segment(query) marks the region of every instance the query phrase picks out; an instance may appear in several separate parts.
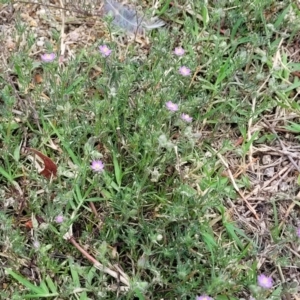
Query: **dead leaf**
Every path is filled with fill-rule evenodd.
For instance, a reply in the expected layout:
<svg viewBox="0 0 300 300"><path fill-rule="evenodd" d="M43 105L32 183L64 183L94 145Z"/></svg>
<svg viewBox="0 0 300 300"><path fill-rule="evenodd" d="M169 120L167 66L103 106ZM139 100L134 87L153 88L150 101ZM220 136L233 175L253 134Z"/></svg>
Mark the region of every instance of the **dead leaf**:
<svg viewBox="0 0 300 300"><path fill-rule="evenodd" d="M11 51L15 50L16 46L17 45L13 42L12 38L9 37L6 42L6 48L10 51Z"/></svg>
<svg viewBox="0 0 300 300"><path fill-rule="evenodd" d="M24 226L28 229L33 229L33 223L32 219L27 219L27 220L24 225L26 225ZM36 216L35 217L35 218L38 224L39 225L43 223L45 223L45 221L42 217Z"/></svg>
<svg viewBox="0 0 300 300"><path fill-rule="evenodd" d="M48 157L43 154L37 150L32 148L26 148L27 150L32 152L34 153L43 160L44 164L44 169L39 173L49 179L50 178L57 175L57 167L55 163Z"/></svg>
<svg viewBox="0 0 300 300"><path fill-rule="evenodd" d="M236 147L242 144L244 140L244 138L243 137L239 137L237 141L235 143L235 147Z"/></svg>
<svg viewBox="0 0 300 300"><path fill-rule="evenodd" d="M43 79L41 74L37 73L36 75L35 73L34 79L35 83L39 84L43 82Z"/></svg>
<svg viewBox="0 0 300 300"><path fill-rule="evenodd" d="M32 18L30 18L29 25L31 27L38 27L38 24L36 20Z"/></svg>
<svg viewBox="0 0 300 300"><path fill-rule="evenodd" d="M25 223L25 227L28 229L32 229L33 228L33 224L31 220L30 220Z"/></svg>

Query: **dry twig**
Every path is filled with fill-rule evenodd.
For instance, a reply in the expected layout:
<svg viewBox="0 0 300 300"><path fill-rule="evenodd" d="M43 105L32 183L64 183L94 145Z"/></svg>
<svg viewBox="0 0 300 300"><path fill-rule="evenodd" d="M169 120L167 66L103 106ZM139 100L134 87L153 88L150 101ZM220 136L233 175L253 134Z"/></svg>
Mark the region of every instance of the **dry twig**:
<svg viewBox="0 0 300 300"><path fill-rule="evenodd" d="M238 187L236 183L233 175L230 169L228 164L222 156L222 155L215 150L214 150L217 155L220 159L223 164L226 168L227 173L228 171L229 177L235 189L239 194L244 201L251 212L252 212L256 219L260 219L259 218L255 210L254 209L244 196L243 194Z"/></svg>
<svg viewBox="0 0 300 300"><path fill-rule="evenodd" d="M270 131L275 135L281 146L282 150L283 150L285 155L287 155L288 158L293 165L300 174L300 169L296 163L293 159L291 155L287 150L287 149L272 126L264 116L262 116L262 118L267 125Z"/></svg>

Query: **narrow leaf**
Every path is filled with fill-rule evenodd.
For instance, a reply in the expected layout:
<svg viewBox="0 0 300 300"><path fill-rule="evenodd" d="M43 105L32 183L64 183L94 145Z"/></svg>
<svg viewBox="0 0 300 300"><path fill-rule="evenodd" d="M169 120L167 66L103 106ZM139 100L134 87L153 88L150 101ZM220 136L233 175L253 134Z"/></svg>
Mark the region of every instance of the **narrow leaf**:
<svg viewBox="0 0 300 300"><path fill-rule="evenodd" d="M0 166L0 174L3 176L11 183L13 180L10 174L7 172Z"/></svg>
<svg viewBox="0 0 300 300"><path fill-rule="evenodd" d="M53 294L47 293L41 293L39 294L29 294L24 296L23 295L24 299L29 299L38 298L36 299L43 298L56 297L60 295L57 293L51 293Z"/></svg>
<svg viewBox="0 0 300 300"><path fill-rule="evenodd" d="M28 288L29 289L33 292L37 294L43 294L44 292L44 290L40 287L34 285L22 276L9 269L6 269L6 273L10 275L15 279L21 284Z"/></svg>
<svg viewBox="0 0 300 300"><path fill-rule="evenodd" d="M121 186L122 175L122 171L118 162L115 152L113 152L113 160L115 175L118 186Z"/></svg>
<svg viewBox="0 0 300 300"><path fill-rule="evenodd" d="M45 281L42 280L40 283L40 288L42 288L45 294L49 294L49 290L45 282Z"/></svg>

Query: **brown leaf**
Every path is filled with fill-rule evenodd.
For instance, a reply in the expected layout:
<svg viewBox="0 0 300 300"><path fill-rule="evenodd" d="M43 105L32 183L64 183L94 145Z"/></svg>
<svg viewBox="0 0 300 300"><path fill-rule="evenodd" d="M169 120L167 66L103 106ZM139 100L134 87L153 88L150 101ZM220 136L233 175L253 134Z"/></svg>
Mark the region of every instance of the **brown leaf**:
<svg viewBox="0 0 300 300"><path fill-rule="evenodd" d="M25 227L28 229L32 229L33 228L33 224L31 220L30 220L25 223Z"/></svg>
<svg viewBox="0 0 300 300"><path fill-rule="evenodd" d="M44 169L39 173L49 179L52 176L56 176L57 174L57 167L56 165L51 159L40 152L39 151L32 148L27 148L28 151L30 151L34 153L42 159L44 163Z"/></svg>
<svg viewBox="0 0 300 300"><path fill-rule="evenodd" d="M236 147L242 144L244 140L245 139L241 136L242 137L239 137L237 141L235 143L235 147Z"/></svg>
<svg viewBox="0 0 300 300"><path fill-rule="evenodd" d="M35 73L34 79L35 83L39 84L43 82L43 78L41 74L37 73L36 75Z"/></svg>
<svg viewBox="0 0 300 300"><path fill-rule="evenodd" d="M33 223L31 219L27 219L27 220L24 225L26 225L24 226L28 229L32 229L33 227ZM45 222L43 218L38 216L35 217L38 224L39 225Z"/></svg>

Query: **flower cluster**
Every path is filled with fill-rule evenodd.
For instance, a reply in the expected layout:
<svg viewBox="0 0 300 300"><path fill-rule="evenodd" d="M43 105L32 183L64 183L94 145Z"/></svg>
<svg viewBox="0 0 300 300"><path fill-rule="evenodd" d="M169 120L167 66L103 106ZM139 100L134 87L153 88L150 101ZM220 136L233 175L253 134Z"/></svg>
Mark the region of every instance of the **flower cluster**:
<svg viewBox="0 0 300 300"><path fill-rule="evenodd" d="M179 73L183 76L189 76L191 74L191 70L187 67L185 66L181 66L179 69ZM178 56L183 56L185 52L185 50L181 47L176 47L174 51L174 54Z"/></svg>
<svg viewBox="0 0 300 300"><path fill-rule="evenodd" d="M179 108L178 104L171 102L173 101L170 101L166 102L166 108L171 111L174 112L179 110ZM191 117L187 114L182 113L181 115L181 119L184 121L188 123L192 122L193 118Z"/></svg>
<svg viewBox="0 0 300 300"><path fill-rule="evenodd" d="M171 102L173 101L170 101L166 102L166 108L171 111L174 112L179 110L179 108L178 104ZM189 76L191 72L191 70L185 66L181 66L179 69L179 73L184 76ZM181 47L176 47L174 51L174 54L178 56L183 56L185 52L185 50ZM188 115L189 114L182 113L181 115L181 119L186 122L188 123L192 122L193 118Z"/></svg>

